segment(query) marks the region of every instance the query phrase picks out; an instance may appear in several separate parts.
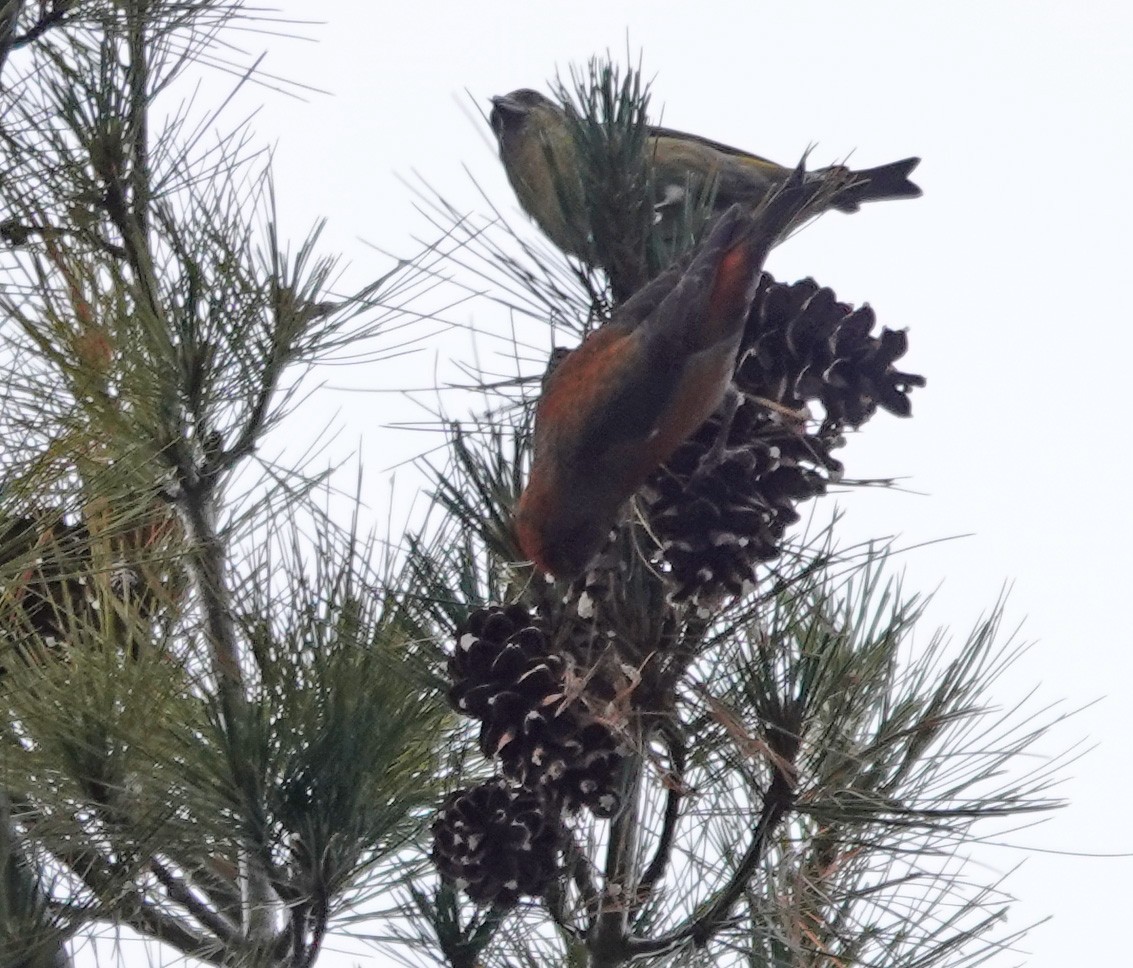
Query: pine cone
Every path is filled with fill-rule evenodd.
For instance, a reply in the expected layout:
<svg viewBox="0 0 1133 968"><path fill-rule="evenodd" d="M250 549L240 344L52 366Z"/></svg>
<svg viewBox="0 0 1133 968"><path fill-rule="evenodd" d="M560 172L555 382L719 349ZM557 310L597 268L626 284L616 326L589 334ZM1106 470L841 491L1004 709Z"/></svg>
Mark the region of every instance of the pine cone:
<svg viewBox="0 0 1133 968"><path fill-rule="evenodd" d="M598 817L611 817L618 811L621 801L617 788L624 757L611 731L589 715L572 715L573 707L568 707L562 712L531 712L524 723L522 735L502 748L499 754L504 772L528 788L545 790L547 795L561 800L565 808L573 811L585 806Z"/></svg>
<svg viewBox="0 0 1133 968"><path fill-rule="evenodd" d="M856 309L837 300L833 292L808 278L790 285L779 283L764 272L749 315L740 351L736 382L743 392L776 402L789 410L801 410L811 400L822 404L827 425L858 427L880 406L899 416L910 416L909 389L925 385L924 377L897 371L892 364L906 353L908 344L906 333L883 328L879 336L870 336L876 316L868 304Z"/></svg>
<svg viewBox="0 0 1133 968"><path fill-rule="evenodd" d="M558 875L563 828L556 804L537 793L517 787L498 779L469 789L457 790L446 799L432 825L433 842L432 859L442 876L462 890L474 901L502 909L513 907L521 897L538 897Z"/></svg>
<svg viewBox="0 0 1133 968"><path fill-rule="evenodd" d="M485 756L499 758L504 773L530 790L542 790L571 810L586 806L599 816L610 816L620 803L614 788L623 757L611 730L596 720L586 701L608 702L614 691L599 668L583 668L576 657L553 650L545 627L520 605L476 610L458 632L456 649L449 660L450 700L457 711L481 721L480 748Z"/></svg>
<svg viewBox="0 0 1133 968"><path fill-rule="evenodd" d="M722 418L714 415L646 484L639 496L659 543L673 598L706 604L725 595L743 595L755 584L757 564L779 557L786 529L800 518L796 505L824 493L830 481L840 479L843 467L831 452L844 444L842 427L861 425L880 406L898 415L909 416L908 389L925 384L922 377L897 371L892 365L908 349L905 333L886 330L873 337L874 314L868 305L855 311L809 279L786 286L763 274L739 352L736 385L743 395L721 450L718 443ZM814 426L806 405L817 401L826 413L820 426Z"/></svg>
<svg viewBox="0 0 1133 968"><path fill-rule="evenodd" d="M706 466L720 431L720 419L714 417L678 449L667 465L651 478L640 496L661 549L674 599L706 603L724 594L743 595L756 582L756 565L778 557L786 529L800 518L794 505L825 492L828 479L839 475L842 467L830 454L832 443L788 423L777 413L744 398L736 412L720 459L710 467Z"/></svg>
<svg viewBox="0 0 1133 968"><path fill-rule="evenodd" d="M546 633L540 625L535 624L528 609L519 604L475 610L458 631L456 646L447 664L451 684L449 700L457 712L485 721L492 716L493 700L510 685L537 704L561 689L563 662L561 657L550 654Z"/></svg>

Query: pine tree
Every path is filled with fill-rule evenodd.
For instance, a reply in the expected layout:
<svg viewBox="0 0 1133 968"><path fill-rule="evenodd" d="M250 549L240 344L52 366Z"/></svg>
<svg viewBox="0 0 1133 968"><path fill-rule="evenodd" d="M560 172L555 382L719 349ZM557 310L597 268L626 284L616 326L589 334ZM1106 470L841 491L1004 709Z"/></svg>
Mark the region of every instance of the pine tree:
<svg viewBox="0 0 1133 968"><path fill-rule="evenodd" d="M433 269L411 260L350 297L332 293L335 261L319 254L317 231L292 250L279 238L269 168L245 135L190 105L169 113L161 100L185 71L213 64L256 79L256 65L228 63L225 31L253 19L238 2L56 2L0 5L0 323L5 365L0 503L0 864L0 966L65 968L69 941L106 925L123 925L203 964L289 968L313 965L335 924L356 916L398 956L449 965L666 963L929 966L976 964L1001 945L1002 895L965 877L952 855L987 825L1054 805L1044 794L1054 764L1026 774L1016 764L1044 727L995 713L987 697L1017 648L999 638L1000 607L963 642L910 640L925 603L888 578L885 547L839 548L835 525L807 535L802 512L842 475L843 430L864 425L879 407L903 416L918 378L896 368L907 341L814 282L762 281L735 380L745 396L712 474L694 473L720 433L714 418L640 492L592 569L579 582L550 584L520 560L510 521L530 457L530 418L545 359L504 382L481 375L484 410L451 425L450 462L435 469L435 515L392 557L321 509L323 476L259 460L259 444L298 398L303 370L349 345L352 356L389 352L388 321L416 317ZM644 130L649 98L637 75L598 63L556 94L570 105L592 251L578 262L432 200L433 220L454 248L426 253L480 271L508 309L576 336L603 323L632 292L699 242L711 198L692 199L662 239L654 229Z"/></svg>
<svg viewBox="0 0 1133 968"><path fill-rule="evenodd" d="M996 885L969 880L955 854L999 821L1056 805L1044 794L1055 767L1020 771L1019 759L1046 730L1024 716L1002 718L987 698L1018 648L1000 639L1001 603L959 644L940 633L912 641L927 602L888 577L890 546L839 547L836 525L804 527L804 513L836 483L849 487L841 448L879 412L910 417L910 393L925 381L898 366L909 345L905 330L878 329L872 309L847 305L811 278L785 284L764 273L746 326L734 380L742 399L734 414L719 413L683 444L634 497L602 551L578 580L551 583L524 563L510 523L531 458L531 413L545 378L578 341L610 320L629 296L697 246L712 218L713 191L688 192L677 219L658 220L648 143L649 93L637 73L598 59L554 92L567 117L579 169L555 172L557 199L575 227L573 260L509 227L496 207L487 226L459 219L455 207L425 191L437 226L454 229L461 260L514 316L529 318L516 343L550 321L562 345L507 379L484 373L480 386L491 403L474 421L452 425L452 461L435 472L436 496L448 519L440 537L414 551L420 625L450 639L445 655L451 705L466 721L467 745L433 825L433 859L441 880L413 890L415 910L430 924L402 934L455 968L501 963L606 967L628 964L915 967L980 964L1019 935L999 932L1007 901Z"/></svg>
<svg viewBox="0 0 1133 968"><path fill-rule="evenodd" d="M256 453L266 432L288 414L306 368L349 345L353 354L376 357L395 348L382 329L425 278L408 263L349 297L330 295L336 260L319 253L318 230L294 247L280 238L267 158L251 149L247 131L171 93L186 71L210 66L258 81L255 63L230 62L231 32L255 22L239 3L127 0L26 5L5 23L0 184L0 232L6 245L0 303L4 342L3 487L0 497L0 698L5 712L0 751L0 965L69 965L66 941L106 925L127 927L207 965L313 965L332 919L406 864L400 855L419 840L436 796L435 748L446 717L406 625L392 605L382 557L369 540L320 513L320 475L274 467ZM232 491L237 472L254 482L242 497Z"/></svg>

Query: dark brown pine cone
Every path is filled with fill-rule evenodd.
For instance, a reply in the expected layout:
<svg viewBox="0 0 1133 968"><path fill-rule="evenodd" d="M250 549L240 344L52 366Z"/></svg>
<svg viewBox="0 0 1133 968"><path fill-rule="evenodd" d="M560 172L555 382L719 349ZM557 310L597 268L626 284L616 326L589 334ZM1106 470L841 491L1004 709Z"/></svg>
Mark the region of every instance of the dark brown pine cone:
<svg viewBox="0 0 1133 968"><path fill-rule="evenodd" d="M475 610L458 631L456 646L448 661L448 672L452 684L449 691L450 702L457 711L474 718L485 720L490 717L493 700L501 690L510 687L537 704L562 691L563 660L560 656L551 654L545 631L524 606L516 604Z"/></svg>
<svg viewBox="0 0 1133 968"><path fill-rule="evenodd" d="M532 618L525 608L516 605L475 610L458 632L456 648L449 661L450 701L459 712L481 721L480 746L485 756L498 758L505 774L531 790L544 790L547 796L559 799L568 809L588 808L600 816L610 816L620 803L615 790L622 758L614 734L591 713L589 702L608 702L614 691L599 668L580 668L578 657L555 651L542 622Z"/></svg>
<svg viewBox="0 0 1133 968"><path fill-rule="evenodd" d="M707 603L726 595L742 595L754 585L758 563L779 557L786 530L799 519L798 504L824 493L829 482L841 479L842 466L832 453L845 442L840 430L864 423L880 406L902 417L910 414L908 390L925 384L922 377L897 371L892 364L908 349L905 333L886 330L873 337L874 313L867 305L855 310L809 279L788 286L762 275L738 357L736 384L743 397L722 447L719 443L721 417L717 414L681 446L640 492L639 498L661 547L661 558L675 599ZM820 404L824 412L821 422L811 419L809 404Z"/></svg>
<svg viewBox="0 0 1133 968"><path fill-rule="evenodd" d="M909 389L924 386L924 377L896 370L893 364L906 353L908 342L905 332L883 329L878 336L871 335L876 319L868 304L856 309L837 300L833 292L808 278L790 285L779 283L764 272L749 316L739 355L736 383L743 392L772 401L790 410L800 410L809 402L821 403L828 425L859 427L880 406L899 416L910 416Z"/></svg>
<svg viewBox="0 0 1133 968"><path fill-rule="evenodd" d="M718 460L711 457L720 429L720 418L714 417L679 448L667 465L654 474L639 496L659 542L674 600L710 601L724 594L743 595L755 584L757 564L778 557L786 529L800 518L795 505L825 492L828 480L838 476L842 466L830 455L831 443L784 420L775 412L746 399L741 402Z"/></svg>
<svg viewBox="0 0 1133 968"><path fill-rule="evenodd" d="M433 845L431 856L441 875L475 901L501 909L511 908L523 897L538 897L558 875L563 829L557 805L539 793L517 787L500 778L471 788L455 791L444 801L432 825Z"/></svg>

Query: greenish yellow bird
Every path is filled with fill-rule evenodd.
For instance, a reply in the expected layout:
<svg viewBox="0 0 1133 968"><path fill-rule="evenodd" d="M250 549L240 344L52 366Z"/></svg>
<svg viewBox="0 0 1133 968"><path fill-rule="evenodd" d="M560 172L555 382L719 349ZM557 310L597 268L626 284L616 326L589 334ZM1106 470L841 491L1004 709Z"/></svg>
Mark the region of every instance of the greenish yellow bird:
<svg viewBox="0 0 1133 968"><path fill-rule="evenodd" d="M575 256L586 257L588 226L578 225L578 213L585 212L576 158L577 152L566 112L560 105L532 89L520 89L492 99L490 121L506 173L522 207L558 247ZM754 207L763 201L771 190L787 181L793 170L761 157L699 136L661 127L649 127L649 150L655 186L654 204L659 222L680 209L689 193L712 192L714 211L720 213L737 203ZM842 183L822 196L821 208L800 214L800 222L826 209L855 213L863 202L921 196L921 189L907 178L921 160L915 157L860 171L834 165L808 174L828 185Z"/></svg>

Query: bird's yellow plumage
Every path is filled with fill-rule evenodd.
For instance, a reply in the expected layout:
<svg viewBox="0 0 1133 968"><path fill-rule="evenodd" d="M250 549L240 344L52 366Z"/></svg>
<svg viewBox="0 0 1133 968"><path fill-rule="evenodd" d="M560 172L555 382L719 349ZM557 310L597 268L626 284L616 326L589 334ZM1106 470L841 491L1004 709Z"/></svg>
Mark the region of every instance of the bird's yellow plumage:
<svg viewBox="0 0 1133 968"><path fill-rule="evenodd" d="M589 236L577 148L565 109L538 92L522 89L494 99L490 120L499 144L501 160L522 207L556 245L570 254L587 257ZM754 207L767 198L772 189L788 180L793 170L762 157L700 136L661 127L650 127L646 151L653 174L657 217L662 223L682 208L687 192L699 197L711 192L717 213L736 203ZM806 176L823 182L824 192L807 211L799 213L798 223L830 208L846 212L856 211L863 202L920 196L920 189L907 178L920 159L911 158L875 168L857 171L841 166L819 169Z"/></svg>

